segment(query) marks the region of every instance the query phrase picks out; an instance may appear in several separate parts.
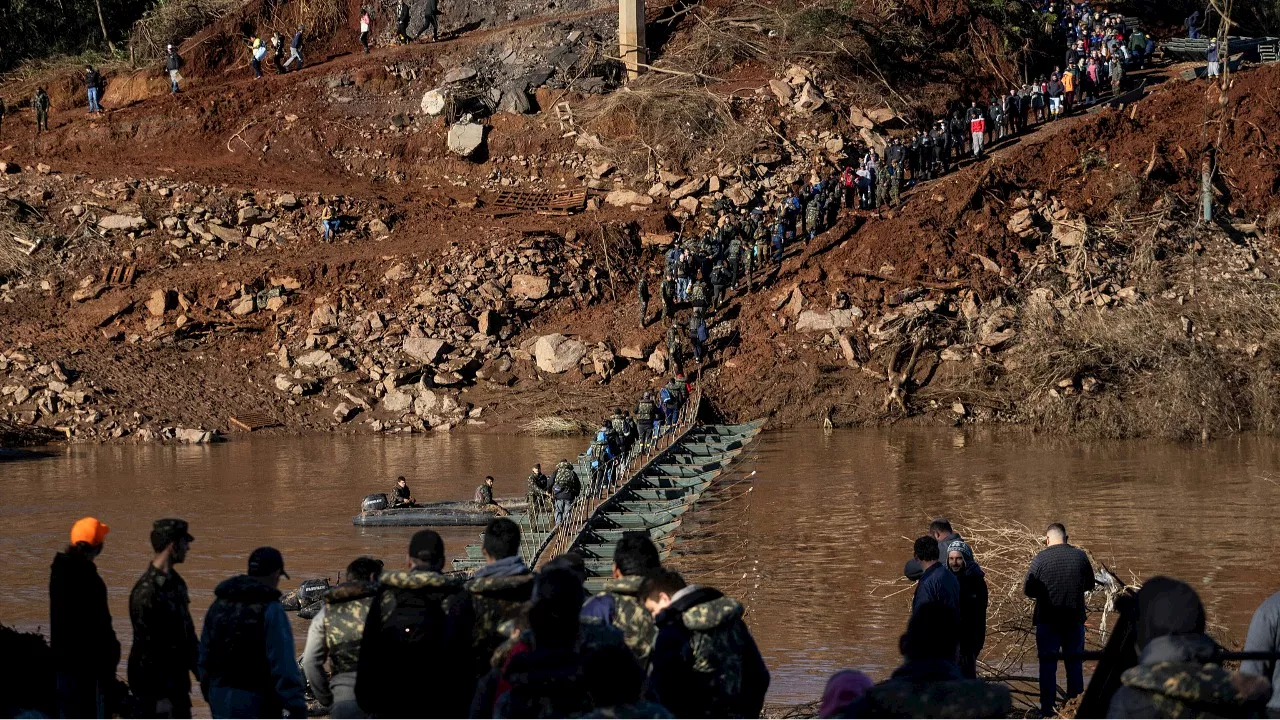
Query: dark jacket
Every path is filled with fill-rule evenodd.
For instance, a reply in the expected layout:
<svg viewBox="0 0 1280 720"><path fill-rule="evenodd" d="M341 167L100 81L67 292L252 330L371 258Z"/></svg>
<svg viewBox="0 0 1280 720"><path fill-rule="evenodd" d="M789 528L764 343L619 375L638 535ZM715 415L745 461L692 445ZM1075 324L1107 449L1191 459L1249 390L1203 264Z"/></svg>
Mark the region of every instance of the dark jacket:
<svg viewBox="0 0 1280 720"><path fill-rule="evenodd" d="M54 657L55 668L59 673L97 680L113 679L120 657L121 649L113 628L107 601L107 590L91 557L76 552L56 554L52 565L49 585L50 601L50 644Z"/></svg>
<svg viewBox="0 0 1280 720"><path fill-rule="evenodd" d="M576 650L558 648L545 650L531 649L511 656L501 674L503 683L510 688L496 699L493 712L494 718L556 718L580 716L593 708L590 692L585 683L581 656Z"/></svg>
<svg viewBox="0 0 1280 720"><path fill-rule="evenodd" d="M909 660L896 670L889 679L873 687L861 698L843 710L839 716L849 718L1006 718L1011 708L1011 697L1007 687L978 680L965 680L955 662L947 660L928 659L924 660Z"/></svg>
<svg viewBox="0 0 1280 720"><path fill-rule="evenodd" d="M291 47L295 49L301 50L303 47L304 40L302 31L297 31L292 38Z"/></svg>
<svg viewBox="0 0 1280 720"><path fill-rule="evenodd" d="M912 601L912 611L913 615L921 606L931 602L937 602L950 608L958 614L960 610L960 585L954 574L942 563L938 562L928 568L918 582Z"/></svg>
<svg viewBox="0 0 1280 720"><path fill-rule="evenodd" d="M429 18L438 14L438 0L425 0L423 4L424 11L424 16Z"/></svg>
<svg viewBox="0 0 1280 720"><path fill-rule="evenodd" d="M961 650L976 653L985 645L987 612L989 601L989 593L987 583L983 574L979 572L973 572L971 568L966 568L962 574L955 576L959 583L960 643Z"/></svg>
<svg viewBox="0 0 1280 720"><path fill-rule="evenodd" d="M291 626L279 601L280 592L247 575L239 575L226 580L215 588L215 601L206 614L200 644L200 664L202 689L215 717L279 717L284 710L297 717L305 717L306 705Z"/></svg>
<svg viewBox="0 0 1280 720"><path fill-rule="evenodd" d="M655 618L658 632L650 658L651 666L648 688L648 698L665 706L678 718L710 717L759 718L771 676L743 619L743 607L713 588L694 587L674 601Z"/></svg>
<svg viewBox="0 0 1280 720"><path fill-rule="evenodd" d="M166 61L166 70L171 71L178 70L183 66L183 61L177 52L170 52Z"/></svg>
<svg viewBox="0 0 1280 720"><path fill-rule="evenodd" d="M1084 595L1095 586L1094 571L1084 551L1067 543L1051 546L1039 552L1031 563L1024 585L1024 594L1036 601L1033 622L1038 625L1082 624L1087 616Z"/></svg>
<svg viewBox="0 0 1280 720"><path fill-rule="evenodd" d="M133 641L128 660L128 680L132 693L141 698L187 698L191 688L190 674L198 671L198 642L190 612L187 584L176 570L163 573L149 564L146 570L133 587L129 600L129 612L133 630Z"/></svg>
<svg viewBox="0 0 1280 720"><path fill-rule="evenodd" d="M447 619L447 656L456 667L459 679L456 684L456 693L451 693L442 710L447 710L460 717L468 714L478 681L490 672L492 655L509 638L500 631L500 626L506 621L514 618L532 595L534 577L526 568L517 574L498 576L477 577L465 583L463 592L449 608Z"/></svg>
<svg viewBox="0 0 1280 720"><path fill-rule="evenodd" d="M433 693L446 694L456 684L454 669L460 666L446 652L448 626L446 619L450 606L461 597L462 585L458 580L427 570L387 571L380 576L381 590L375 597L365 624L360 647L355 691L358 704L365 711L380 717L448 717L456 715L456 710L441 703L424 703L422 697L414 692L406 692L406 688L426 687Z"/></svg>
<svg viewBox="0 0 1280 720"><path fill-rule="evenodd" d="M1125 671L1121 676L1122 686L1112 698L1107 716L1113 718L1264 717L1266 704L1270 694L1270 685L1265 679L1252 675L1230 671L1210 661L1219 648L1213 640L1202 634L1168 635L1155 638L1143 648L1138 665Z"/></svg>

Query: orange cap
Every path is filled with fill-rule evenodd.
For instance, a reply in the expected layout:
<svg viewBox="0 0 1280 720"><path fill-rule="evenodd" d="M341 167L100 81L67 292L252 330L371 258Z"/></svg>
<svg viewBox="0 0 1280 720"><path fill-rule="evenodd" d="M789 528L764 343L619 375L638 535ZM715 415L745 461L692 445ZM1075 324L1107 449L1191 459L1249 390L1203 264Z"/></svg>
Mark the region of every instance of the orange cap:
<svg viewBox="0 0 1280 720"><path fill-rule="evenodd" d="M79 520L73 525L70 535L70 541L72 545L82 542L95 546L102 544L109 531L109 526L100 522L95 518L87 517Z"/></svg>

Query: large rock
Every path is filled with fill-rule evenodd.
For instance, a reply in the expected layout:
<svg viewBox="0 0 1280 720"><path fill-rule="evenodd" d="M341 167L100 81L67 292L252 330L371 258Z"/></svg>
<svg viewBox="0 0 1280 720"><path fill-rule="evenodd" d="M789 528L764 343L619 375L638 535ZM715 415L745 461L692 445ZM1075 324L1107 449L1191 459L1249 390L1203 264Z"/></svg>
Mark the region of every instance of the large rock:
<svg viewBox="0 0 1280 720"><path fill-rule="evenodd" d="M237 229L216 225L210 223L207 227L209 233L213 235L223 242L229 244L234 244L243 243L245 238L244 234Z"/></svg>
<svg viewBox="0 0 1280 720"><path fill-rule="evenodd" d="M420 106L423 113L434 117L440 115L445 108L446 102L444 94L440 89L433 89L427 91L423 96Z"/></svg>
<svg viewBox="0 0 1280 720"><path fill-rule="evenodd" d="M647 366L656 374L661 375L665 373L667 368L667 354L663 349L658 348L651 353L647 361Z"/></svg>
<svg viewBox="0 0 1280 720"><path fill-rule="evenodd" d="M541 276L518 274L511 277L511 293L532 300L538 300L547 297L550 293L551 287L549 278Z"/></svg>
<svg viewBox="0 0 1280 720"><path fill-rule="evenodd" d="M823 106L825 99L821 91L810 82L806 82L802 90L800 97L795 101L794 108L798 112L806 114L814 112Z"/></svg>
<svg viewBox="0 0 1280 720"><path fill-rule="evenodd" d="M754 193L743 184L737 184L727 189L723 194L738 207L744 207L750 204L754 198Z"/></svg>
<svg viewBox="0 0 1280 720"><path fill-rule="evenodd" d="M486 336L495 336L502 324L502 317L496 312L492 310L483 310L477 318L477 328L480 333Z"/></svg>
<svg viewBox="0 0 1280 720"><path fill-rule="evenodd" d="M166 311L173 309L176 305L176 293L169 290L156 290L151 295L149 299L146 303L146 307L148 311L152 316L159 317L164 315Z"/></svg>
<svg viewBox="0 0 1280 720"><path fill-rule="evenodd" d="M213 441L215 437L215 432L191 428L177 428L174 432L174 439L180 442L191 444L207 444Z"/></svg>
<svg viewBox="0 0 1280 720"><path fill-rule="evenodd" d="M446 346L445 341L434 338L418 338L410 337L403 340L402 350L405 354L421 362L428 364L434 363L439 360Z"/></svg>
<svg viewBox="0 0 1280 720"><path fill-rule="evenodd" d="M582 342L568 338L560 334L552 334L538 338L534 348L534 354L538 367L545 372L556 374L564 373L578 365L587 352L587 347Z"/></svg>
<svg viewBox="0 0 1280 720"><path fill-rule="evenodd" d="M465 66L461 66L447 71L441 82L447 84L463 82L477 77L477 70L473 68Z"/></svg>
<svg viewBox="0 0 1280 720"><path fill-rule="evenodd" d="M613 206L622 207L634 205L651 205L654 201L653 197L627 189L616 189L605 195L605 202Z"/></svg>
<svg viewBox="0 0 1280 720"><path fill-rule="evenodd" d="M358 412L358 408L346 402L343 402L334 408L333 413L334 420L339 423L343 423L349 421Z"/></svg>
<svg viewBox="0 0 1280 720"><path fill-rule="evenodd" d="M477 123L460 123L453 124L448 133L447 140L448 150L462 157L470 157L484 142L484 126Z"/></svg>
<svg viewBox="0 0 1280 720"><path fill-rule="evenodd" d="M769 85L770 89L781 105L789 105L794 95L794 89L785 81L777 78L769 80Z"/></svg>
<svg viewBox="0 0 1280 720"><path fill-rule="evenodd" d="M109 215L97 221L99 228L106 230L117 230L130 232L145 229L148 225L148 221L144 218L140 216L118 215Z"/></svg>
<svg viewBox="0 0 1280 720"><path fill-rule="evenodd" d="M606 346L601 344L591 352L591 358L595 373L603 378L608 379L612 374L616 367L616 359L614 353Z"/></svg>
<svg viewBox="0 0 1280 720"><path fill-rule="evenodd" d="M678 201L683 198L701 193L707 186L708 180L704 177L689 180L682 184L677 188L671 191L671 199Z"/></svg>
<svg viewBox="0 0 1280 720"><path fill-rule="evenodd" d="M380 405L381 409L393 412L402 412L406 411L413 406L414 398L411 394L397 390L386 392L383 397Z"/></svg>
<svg viewBox="0 0 1280 720"><path fill-rule="evenodd" d="M830 312L806 311L800 312L795 329L801 331L823 331L830 330L834 328Z"/></svg>

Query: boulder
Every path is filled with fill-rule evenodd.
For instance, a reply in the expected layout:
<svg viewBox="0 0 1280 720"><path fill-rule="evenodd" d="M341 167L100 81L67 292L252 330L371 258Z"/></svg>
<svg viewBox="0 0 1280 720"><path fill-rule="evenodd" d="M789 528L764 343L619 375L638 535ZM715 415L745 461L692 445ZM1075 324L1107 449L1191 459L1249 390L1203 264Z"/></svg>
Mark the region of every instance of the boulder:
<svg viewBox="0 0 1280 720"><path fill-rule="evenodd" d="M442 371L434 375L433 381L436 386L445 387L450 387L462 384L463 378L459 373L451 371Z"/></svg>
<svg viewBox="0 0 1280 720"><path fill-rule="evenodd" d="M619 349L618 355L625 358L633 360L644 360L648 357L649 349L653 345L626 345Z"/></svg>
<svg viewBox="0 0 1280 720"><path fill-rule="evenodd" d="M667 360L667 354L663 349L658 348L651 353L647 361L647 366L656 374L661 375L666 372Z"/></svg>
<svg viewBox="0 0 1280 720"><path fill-rule="evenodd" d="M191 444L207 444L213 441L215 437L215 432L189 428L178 428L174 430L174 439L180 442Z"/></svg>
<svg viewBox="0 0 1280 720"><path fill-rule="evenodd" d="M275 201L277 206L286 210L292 210L299 207L299 202L294 194L288 193L279 196Z"/></svg>
<svg viewBox="0 0 1280 720"><path fill-rule="evenodd" d="M313 367L327 364L333 360L333 356L328 351L321 349L316 349L304 354L296 359L296 364L304 366Z"/></svg>
<svg viewBox="0 0 1280 720"><path fill-rule="evenodd" d="M447 146L450 151L462 157L470 157L484 142L484 126L477 123L465 122L459 122L450 127L447 138Z"/></svg>
<svg viewBox="0 0 1280 720"><path fill-rule="evenodd" d="M217 225L210 223L207 227L209 233L213 235L226 244L243 243L245 238L244 234L238 230L231 228Z"/></svg>
<svg viewBox="0 0 1280 720"><path fill-rule="evenodd" d="M674 234L641 232L640 238L642 247L668 247L674 243Z"/></svg>
<svg viewBox="0 0 1280 720"><path fill-rule="evenodd" d="M857 128L872 129L875 127L875 123L869 116L867 112L860 108L856 107L851 107L849 121L851 125Z"/></svg>
<svg viewBox="0 0 1280 720"><path fill-rule="evenodd" d="M441 81L444 84L460 83L474 78L478 75L476 69L465 66L461 66L447 71Z"/></svg>
<svg viewBox="0 0 1280 720"><path fill-rule="evenodd" d="M477 319L477 328L480 333L486 336L495 336L502 324L502 317L496 312L492 310L484 310L479 315Z"/></svg>
<svg viewBox="0 0 1280 720"><path fill-rule="evenodd" d="M541 276L518 274L511 277L511 293L532 300L538 300L547 297L550 293L551 287L549 278Z"/></svg>
<svg viewBox="0 0 1280 720"><path fill-rule="evenodd" d="M105 230L117 230L129 232L138 231L144 229L148 226L148 221L144 218L140 216L118 215L108 215L98 221L98 227Z"/></svg>
<svg viewBox="0 0 1280 720"><path fill-rule="evenodd" d="M337 324L337 307L331 303L322 303L317 306L311 315L309 323L311 328L317 330Z"/></svg>
<svg viewBox="0 0 1280 720"><path fill-rule="evenodd" d="M444 93L439 89L433 89L427 91L423 96L420 105L422 112L430 116L437 116L441 114L445 108L446 102Z"/></svg>
<svg viewBox="0 0 1280 720"><path fill-rule="evenodd" d="M611 205L619 207L634 205L651 205L654 201L652 196L627 189L617 189L608 193L605 197L605 202Z"/></svg>
<svg viewBox="0 0 1280 720"><path fill-rule="evenodd" d="M341 402L333 409L333 416L336 422L340 423L344 423L350 420L358 412L358 408L346 402Z"/></svg>
<svg viewBox="0 0 1280 720"><path fill-rule="evenodd" d="M146 308L151 315L157 317L163 316L166 311L173 309L176 305L176 293L170 290L155 290L146 303Z"/></svg>
<svg viewBox="0 0 1280 720"><path fill-rule="evenodd" d="M754 200L754 193L743 184L737 184L727 189L724 194L735 206L740 207L748 206Z"/></svg>
<svg viewBox="0 0 1280 720"><path fill-rule="evenodd" d="M404 412L409 410L414 404L414 396L408 393L399 390L387 391L381 401L380 408L387 411L394 412Z"/></svg>
<svg viewBox="0 0 1280 720"><path fill-rule="evenodd" d="M552 334L539 337L534 347L534 355L538 367L545 372L559 374L569 371L578 365L587 352L587 347L580 341L568 338L560 334Z"/></svg>
<svg viewBox="0 0 1280 720"><path fill-rule="evenodd" d="M445 350L446 345L445 341L434 338L417 338L411 337L405 339L402 344L402 352L423 363L429 364L437 362Z"/></svg>
<svg viewBox="0 0 1280 720"><path fill-rule="evenodd" d="M387 270L384 274L384 279L390 282L400 282L413 277L414 272L406 263L397 263Z"/></svg>
<svg viewBox="0 0 1280 720"><path fill-rule="evenodd" d="M795 328L800 331L824 331L834 329L830 312L802 311L799 315Z"/></svg>
<svg viewBox="0 0 1280 720"><path fill-rule="evenodd" d="M413 403L413 407L414 413L420 417L424 417L437 411L439 404L438 397L433 391L423 389L419 392Z"/></svg>
<svg viewBox="0 0 1280 720"><path fill-rule="evenodd" d="M256 298L252 295L244 295L232 301L230 308L231 314L238 316L244 316L253 313L256 308Z"/></svg>
<svg viewBox="0 0 1280 720"><path fill-rule="evenodd" d="M1014 213L1007 224L1007 228L1011 233L1020 234L1033 228L1033 211L1029 208L1025 208Z"/></svg>
<svg viewBox="0 0 1280 720"><path fill-rule="evenodd" d="M369 233L376 238L388 235L390 230L386 223L380 219L375 218L375 219L369 221L368 228Z"/></svg>
<svg viewBox="0 0 1280 720"><path fill-rule="evenodd" d="M822 107L825 103L825 99L821 91L816 88L811 82L806 82L799 97L795 102L793 107L797 111L804 114L808 114L814 112Z"/></svg>
<svg viewBox="0 0 1280 720"><path fill-rule="evenodd" d="M681 209L692 215L696 214L700 208L700 204L697 198L693 197L686 197L679 200L677 204Z"/></svg>
<svg viewBox="0 0 1280 720"><path fill-rule="evenodd" d="M610 378L616 366L616 359L614 353L606 346L600 343L591 353L591 359L595 373L605 379Z"/></svg>
<svg viewBox="0 0 1280 720"><path fill-rule="evenodd" d="M877 125L883 126L888 124L898 118L897 112L889 108L876 108L867 112L867 116Z"/></svg>
<svg viewBox="0 0 1280 720"><path fill-rule="evenodd" d="M694 178L685 182L678 187L671 191L670 199L678 201L683 198L700 193L706 188L708 182L707 178Z"/></svg>
<svg viewBox="0 0 1280 720"><path fill-rule="evenodd" d="M863 313L857 306L845 309L834 309L829 311L832 323L835 328L840 329L852 327L856 320L863 317Z"/></svg>
<svg viewBox="0 0 1280 720"><path fill-rule="evenodd" d="M769 87L781 105L790 105L794 95L794 89L785 81L777 78L769 80Z"/></svg>
<svg viewBox="0 0 1280 720"><path fill-rule="evenodd" d="M237 213L237 225L242 226L246 226L261 222L266 219L260 209L254 206L248 206L239 209Z"/></svg>

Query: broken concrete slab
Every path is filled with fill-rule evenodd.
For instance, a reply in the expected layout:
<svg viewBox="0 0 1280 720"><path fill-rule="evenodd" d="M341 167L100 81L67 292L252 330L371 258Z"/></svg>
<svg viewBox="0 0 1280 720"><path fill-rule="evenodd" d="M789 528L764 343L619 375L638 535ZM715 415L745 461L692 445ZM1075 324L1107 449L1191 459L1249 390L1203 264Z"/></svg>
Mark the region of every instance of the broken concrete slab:
<svg viewBox="0 0 1280 720"><path fill-rule="evenodd" d="M466 122L459 122L450 127L447 138L447 146L450 151L462 157L469 157L478 150L483 143L485 126L476 123Z"/></svg>

